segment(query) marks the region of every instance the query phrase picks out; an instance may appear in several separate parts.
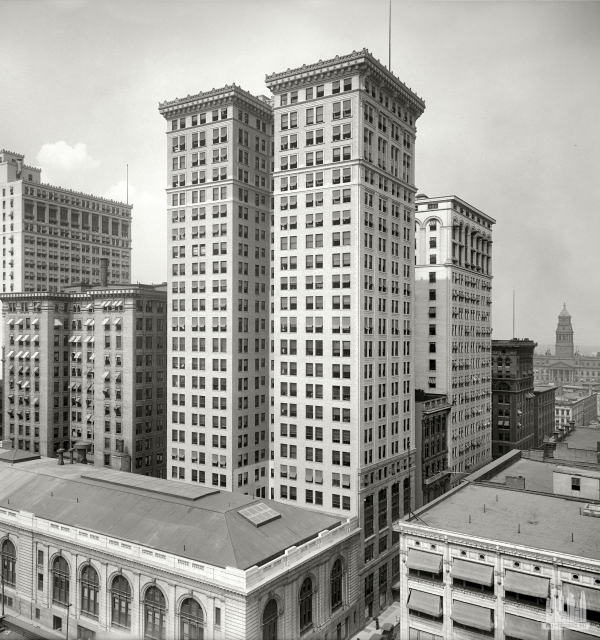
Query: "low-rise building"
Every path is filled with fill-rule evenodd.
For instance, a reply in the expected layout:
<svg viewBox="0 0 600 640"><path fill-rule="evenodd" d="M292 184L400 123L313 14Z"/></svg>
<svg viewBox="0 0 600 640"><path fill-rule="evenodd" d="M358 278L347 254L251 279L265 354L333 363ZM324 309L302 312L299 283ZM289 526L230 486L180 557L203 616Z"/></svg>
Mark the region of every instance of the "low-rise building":
<svg viewBox="0 0 600 640"><path fill-rule="evenodd" d="M555 397L555 427L563 426L568 423L572 422L577 426L584 426L597 419L597 393L591 393L586 396L580 396L577 394L565 394Z"/></svg>
<svg viewBox="0 0 600 640"><path fill-rule="evenodd" d="M556 387L550 386L538 387L537 385L534 389L534 404L533 408L534 414L533 418L534 424L534 447L536 448L542 445L545 437L550 437L554 431L555 423L555 401Z"/></svg>
<svg viewBox="0 0 600 640"><path fill-rule="evenodd" d="M426 393L422 390L415 390L415 431L417 456L416 457L415 503L417 509L443 494L449 489L451 473L448 467L448 457L447 434L448 417L452 408L445 394L434 394Z"/></svg>
<svg viewBox="0 0 600 640"><path fill-rule="evenodd" d="M575 497L525 489L512 482L501 483L488 481L485 467L466 482L394 526L400 537L400 637L413 640L487 637L526 640L590 640L600 637L600 548L597 543L599 527L597 503ZM520 457L526 452L514 451L488 466L492 476L508 458Z"/></svg>
<svg viewBox="0 0 600 640"><path fill-rule="evenodd" d="M346 638L364 626L364 617L358 609L358 542L360 533L357 518L346 519L246 495L86 466L78 463L60 466L55 459L46 459L0 466L0 540L7 626L19 629L24 623L74 638L120 639L125 638L239 640L266 638Z"/></svg>

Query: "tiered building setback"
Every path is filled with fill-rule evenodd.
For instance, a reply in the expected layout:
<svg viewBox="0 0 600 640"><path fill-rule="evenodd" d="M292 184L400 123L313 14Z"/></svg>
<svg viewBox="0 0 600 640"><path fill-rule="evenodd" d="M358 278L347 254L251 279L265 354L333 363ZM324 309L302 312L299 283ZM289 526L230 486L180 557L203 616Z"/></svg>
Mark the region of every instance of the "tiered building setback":
<svg viewBox="0 0 600 640"><path fill-rule="evenodd" d="M491 348L492 226L495 220L455 196L429 198L419 194L416 206L416 327L416 386L429 392L446 394L452 405L448 434L449 464L453 485L466 473L490 461L492 456Z"/></svg>
<svg viewBox="0 0 600 640"><path fill-rule="evenodd" d="M2 206L2 292L61 291L70 284L100 284L100 258L109 259L109 278L112 283L129 283L131 275L131 216L133 206L43 183L41 179L41 169L24 164L24 155L0 149L0 191Z"/></svg>
<svg viewBox="0 0 600 640"><path fill-rule="evenodd" d="M412 388L413 253L414 149L417 119L423 112L425 103L365 50L267 76L267 85L274 95L274 194L273 259L271 295L271 422L273 441L273 498L323 511L359 516L364 554L360 559L361 605L366 616L376 615L388 605L399 568L390 524L411 509L411 487L414 483L414 454Z"/></svg>
<svg viewBox="0 0 600 640"><path fill-rule="evenodd" d="M268 482L268 311L272 112L268 99L254 96L234 85L163 103L158 108L167 122L169 249L169 305L172 318L168 348L170 437L173 450L170 478L266 497Z"/></svg>

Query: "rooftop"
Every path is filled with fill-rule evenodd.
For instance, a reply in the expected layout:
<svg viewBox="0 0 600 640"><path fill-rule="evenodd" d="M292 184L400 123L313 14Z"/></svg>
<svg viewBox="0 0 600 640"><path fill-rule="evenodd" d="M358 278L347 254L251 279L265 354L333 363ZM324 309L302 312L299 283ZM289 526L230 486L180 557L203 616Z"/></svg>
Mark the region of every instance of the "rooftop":
<svg viewBox="0 0 600 640"><path fill-rule="evenodd" d="M595 451L597 450L597 443L600 442L600 428L577 426L573 432L563 440L568 444L570 449L581 449Z"/></svg>
<svg viewBox="0 0 600 640"><path fill-rule="evenodd" d="M503 485L506 483L506 476L522 476L525 480L525 490L534 492L553 493L553 472L557 469L558 465L550 462L543 462L521 458L486 481Z"/></svg>
<svg viewBox="0 0 600 640"><path fill-rule="evenodd" d="M520 546L600 560L600 519L581 515L582 502L561 496L525 492L487 485L468 483L417 512L418 519L412 518L411 524L459 534L468 535Z"/></svg>
<svg viewBox="0 0 600 640"><path fill-rule="evenodd" d="M185 98L177 98L159 103L159 112L167 117L169 109L174 106L197 106L200 108L207 108L206 102L217 99L228 97L232 97L237 94L252 103L256 107L263 111L266 117L271 111L268 97L264 96L255 96L234 83L223 87L199 92L192 95L188 94Z"/></svg>
<svg viewBox="0 0 600 640"><path fill-rule="evenodd" d="M283 554L285 550L317 537L320 532L337 527L342 522L340 518L282 503L204 487L192 487L176 482L78 464L59 466L56 459L43 458L37 461L22 462L17 466L0 465L0 507L32 513L39 517L69 526L84 527L93 532L131 542L214 566L233 567L244 570L256 565L261 565ZM264 505L257 513L242 512L246 507ZM281 517L268 516L273 510Z"/></svg>

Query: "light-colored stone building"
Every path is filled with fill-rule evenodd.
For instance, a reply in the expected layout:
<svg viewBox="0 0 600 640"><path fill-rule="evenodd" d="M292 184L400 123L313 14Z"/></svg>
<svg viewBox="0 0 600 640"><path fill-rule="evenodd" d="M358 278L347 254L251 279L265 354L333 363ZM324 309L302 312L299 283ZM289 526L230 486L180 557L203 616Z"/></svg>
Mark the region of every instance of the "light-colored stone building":
<svg viewBox="0 0 600 640"><path fill-rule="evenodd" d="M421 194L416 198L415 341L415 385L428 392L446 394L452 405L448 432L449 466L454 484L466 473L488 462L492 457L491 390L491 340L492 226L496 220L455 196L429 198Z"/></svg>
<svg viewBox="0 0 600 640"><path fill-rule="evenodd" d="M167 122L167 146L169 241L169 307L172 320L169 335L168 413L173 439L171 445L182 453L171 463L170 478L266 497L268 484L269 452L268 395L268 343L271 207L272 111L267 98L254 96L234 85L162 103L159 110Z"/></svg>
<svg viewBox="0 0 600 640"><path fill-rule="evenodd" d="M70 450L80 441L87 445L90 459L97 465L164 477L167 468L166 377L167 303L166 285L131 285L109 284L105 281L103 285L70 285L62 292L5 293L2 297L2 320L4 344L3 381L5 397L4 414L4 438L11 440L15 448L54 457L60 449ZM108 267L104 265L103 272L107 279Z"/></svg>
<svg viewBox="0 0 600 640"><path fill-rule="evenodd" d="M12 465L0 464L0 540L6 627L27 632L27 637L60 637L93 639L250 640L281 638L346 638L363 628L363 618L358 609L358 519L346 519L207 487L193 486L77 464L58 466L56 460L43 459Z"/></svg>
<svg viewBox="0 0 600 640"><path fill-rule="evenodd" d="M2 207L2 292L62 291L64 287L75 283L100 284L100 259L109 259L109 280L114 283L129 283L131 276L131 205L102 198L43 183L40 169L24 164L25 156L2 149L0 153L0 192Z"/></svg>
<svg viewBox="0 0 600 640"><path fill-rule="evenodd" d="M359 517L361 525L361 552L359 570L363 616L375 616L389 605L398 570L396 548L390 525L411 508L415 458L412 372L413 268L416 121L423 112L425 103L366 50L268 75L266 84L274 95L274 212L271 305L271 416L273 443L273 498L284 503L295 503L322 511Z"/></svg>
<svg viewBox="0 0 600 640"><path fill-rule="evenodd" d="M400 593L400 637L418 640L467 639L481 637L523 640L592 640L600 637L600 552L596 543L598 534L597 505L582 498L552 494L552 464L524 460L518 462L536 467L528 471L519 465L520 479L530 485L530 490L517 487L519 478L507 477L505 485L487 477L486 468L438 500L416 512L413 517L394 526L400 537L401 568ZM598 474L588 470L564 470L559 467L554 476L564 476L569 481ZM507 458L519 457L526 452L514 451L490 465L490 474L504 466ZM545 494L529 476L537 477L549 477L549 492ZM511 463L502 473L514 473Z"/></svg>

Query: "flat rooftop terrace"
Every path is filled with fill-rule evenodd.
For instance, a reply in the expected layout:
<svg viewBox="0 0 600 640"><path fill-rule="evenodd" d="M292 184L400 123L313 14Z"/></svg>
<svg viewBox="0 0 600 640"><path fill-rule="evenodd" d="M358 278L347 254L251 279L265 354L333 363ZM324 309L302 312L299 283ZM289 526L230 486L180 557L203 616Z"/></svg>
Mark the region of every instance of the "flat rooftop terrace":
<svg viewBox="0 0 600 640"><path fill-rule="evenodd" d="M567 436L563 442L566 442L570 448L597 451L597 443L600 442L600 428L577 426L573 432L568 436Z"/></svg>
<svg viewBox="0 0 600 640"><path fill-rule="evenodd" d="M543 462L526 459L521 458L511 465L486 481L488 482L505 485L506 481L506 476L521 476L525 478L525 490L530 491L546 493L553 493L553 473L559 465L551 462Z"/></svg>
<svg viewBox="0 0 600 640"><path fill-rule="evenodd" d="M535 549L558 552L580 557L600 560L600 519L579 514L584 503L561 496L537 494L486 485L468 484L443 498L439 501L418 511L418 519L410 520L411 524L416 524L458 534L469 535L510 544L530 547Z"/></svg>

